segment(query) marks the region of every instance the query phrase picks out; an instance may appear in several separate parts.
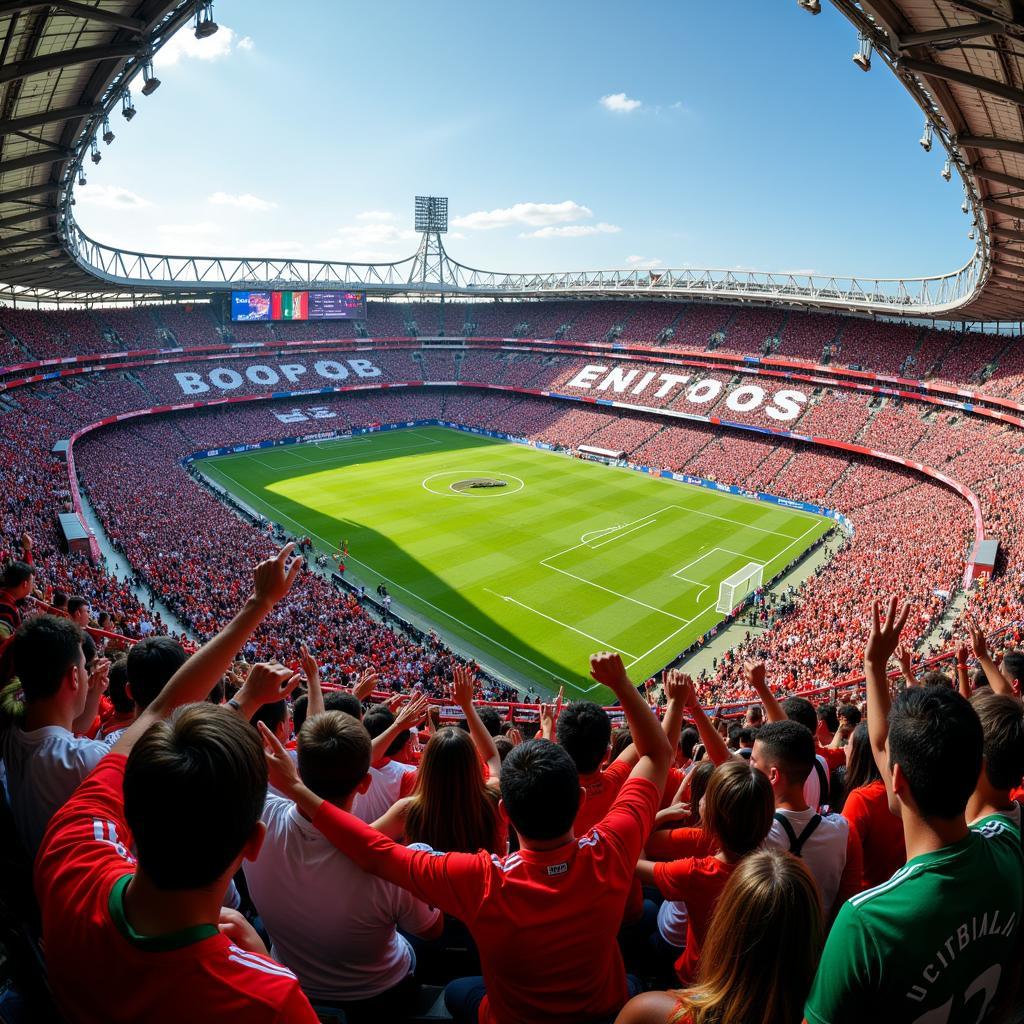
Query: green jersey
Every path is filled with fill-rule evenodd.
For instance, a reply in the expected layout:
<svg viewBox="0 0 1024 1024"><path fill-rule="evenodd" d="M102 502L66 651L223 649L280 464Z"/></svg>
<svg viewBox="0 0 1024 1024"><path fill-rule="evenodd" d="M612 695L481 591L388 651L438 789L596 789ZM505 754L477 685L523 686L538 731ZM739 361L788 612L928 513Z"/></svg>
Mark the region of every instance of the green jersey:
<svg viewBox="0 0 1024 1024"><path fill-rule="evenodd" d="M804 1012L808 1024L835 1024L873 1020L896 1024L978 1024L986 1018L1015 947L1024 898L1024 863L1020 834L1012 820L998 814L976 821L963 841L911 860L888 881L853 897L843 905L828 939Z"/></svg>

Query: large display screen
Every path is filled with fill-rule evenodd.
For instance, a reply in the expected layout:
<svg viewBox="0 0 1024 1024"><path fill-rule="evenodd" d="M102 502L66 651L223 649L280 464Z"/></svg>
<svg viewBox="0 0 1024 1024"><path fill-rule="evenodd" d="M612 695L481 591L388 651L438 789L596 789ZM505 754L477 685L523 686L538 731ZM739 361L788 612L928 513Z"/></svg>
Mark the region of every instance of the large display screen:
<svg viewBox="0 0 1024 1024"><path fill-rule="evenodd" d="M253 291L245 292L233 291L231 298L231 317L233 321L246 321L250 320L275 321L329 319L366 319L366 293L342 291Z"/></svg>

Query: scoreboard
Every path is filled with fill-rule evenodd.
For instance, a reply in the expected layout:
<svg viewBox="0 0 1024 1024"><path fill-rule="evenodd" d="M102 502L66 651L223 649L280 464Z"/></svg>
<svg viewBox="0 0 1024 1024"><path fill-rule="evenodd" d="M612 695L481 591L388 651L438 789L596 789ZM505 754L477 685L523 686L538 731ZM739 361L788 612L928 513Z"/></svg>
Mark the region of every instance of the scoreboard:
<svg viewBox="0 0 1024 1024"><path fill-rule="evenodd" d="M366 294L361 292L337 291L232 291L231 296L231 321L294 321L339 319L366 319Z"/></svg>

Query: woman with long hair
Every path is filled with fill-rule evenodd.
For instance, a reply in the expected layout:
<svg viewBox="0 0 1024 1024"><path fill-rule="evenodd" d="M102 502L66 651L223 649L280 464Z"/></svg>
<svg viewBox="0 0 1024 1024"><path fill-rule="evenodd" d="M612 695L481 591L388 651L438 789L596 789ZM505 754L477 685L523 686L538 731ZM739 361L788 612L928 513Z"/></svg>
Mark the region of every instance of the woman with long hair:
<svg viewBox="0 0 1024 1024"><path fill-rule="evenodd" d="M772 789L767 777L744 760L735 758L718 765L711 773L704 799L701 829L677 830L676 859L665 862L639 861L636 872L642 882L655 885L666 899L658 911L657 924L660 943L656 943L659 959L673 957L677 976L685 984L691 983L696 974L706 933L716 905L729 878L739 863L764 843L772 824L774 808ZM689 850L682 841L683 834L690 834Z"/></svg>
<svg viewBox="0 0 1024 1024"><path fill-rule="evenodd" d="M787 853L764 849L745 856L732 873L715 910L707 935L695 984L685 991L651 992L633 998L618 1015L615 1024L799 1024L821 952L824 934L823 918L817 886L803 862Z"/></svg>
<svg viewBox="0 0 1024 1024"><path fill-rule="evenodd" d="M865 888L871 888L888 880L906 861L906 851L902 820L890 811L886 790L874 759L869 740L867 723L861 723L853 732L848 747L847 794L842 813L859 839L863 850L863 883Z"/></svg>
<svg viewBox="0 0 1024 1024"><path fill-rule="evenodd" d="M465 715L469 732L453 727L440 728L430 738L419 765L415 787L411 795L397 801L373 826L391 838L407 843L423 843L438 851L474 853L481 849L501 855L507 853L507 830L498 811L501 760L496 746L473 705L473 677L470 669L459 666L455 668L452 696Z"/></svg>

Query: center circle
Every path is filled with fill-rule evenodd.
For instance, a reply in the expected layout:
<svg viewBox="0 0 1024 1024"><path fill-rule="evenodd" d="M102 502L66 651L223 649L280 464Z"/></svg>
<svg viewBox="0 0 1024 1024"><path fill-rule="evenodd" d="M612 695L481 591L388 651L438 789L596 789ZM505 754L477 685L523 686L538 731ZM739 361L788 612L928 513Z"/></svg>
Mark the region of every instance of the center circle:
<svg viewBox="0 0 1024 1024"><path fill-rule="evenodd" d="M526 486L521 478L508 473L482 469L466 469L446 471L430 475L421 482L424 489L435 495L476 498L487 498L504 497L518 492Z"/></svg>

